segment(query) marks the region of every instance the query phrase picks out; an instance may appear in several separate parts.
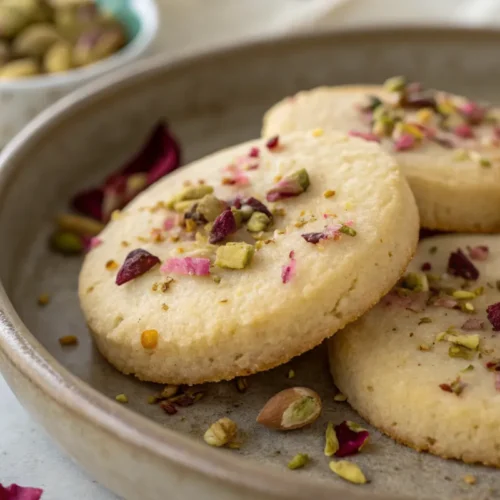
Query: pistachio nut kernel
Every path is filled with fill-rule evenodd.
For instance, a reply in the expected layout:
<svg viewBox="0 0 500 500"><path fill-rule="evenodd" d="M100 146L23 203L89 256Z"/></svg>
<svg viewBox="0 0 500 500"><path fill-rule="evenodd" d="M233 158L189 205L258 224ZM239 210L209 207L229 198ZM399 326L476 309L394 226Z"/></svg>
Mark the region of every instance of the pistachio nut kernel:
<svg viewBox="0 0 500 500"><path fill-rule="evenodd" d="M66 231L80 235L97 236L104 228L104 224L88 217L72 214L61 214L56 219L56 224L61 231Z"/></svg>
<svg viewBox="0 0 500 500"><path fill-rule="evenodd" d="M212 194L207 194L198 201L198 204L196 210L198 213L202 215L207 222L212 222L221 214L224 209L224 203Z"/></svg>
<svg viewBox="0 0 500 500"><path fill-rule="evenodd" d="M254 246L243 242L229 242L224 245L217 248L215 265L222 268L231 269L243 269L250 264L254 254Z"/></svg>
<svg viewBox="0 0 500 500"><path fill-rule="evenodd" d="M58 73L67 71L72 68L72 48L70 44L60 40L51 46L44 56L43 61L43 67L46 73Z"/></svg>
<svg viewBox="0 0 500 500"><path fill-rule="evenodd" d="M455 358L459 358L467 360L471 360L472 359L474 355L474 351L471 350L465 347L458 345L451 345L448 350L448 353L449 357Z"/></svg>
<svg viewBox="0 0 500 500"><path fill-rule="evenodd" d="M449 341L453 343L467 348L473 350L477 350L479 346L480 339L479 334L473 334L471 335L459 335L451 337Z"/></svg>
<svg viewBox="0 0 500 500"><path fill-rule="evenodd" d="M195 186L189 186L184 188L181 192L174 196L171 200L167 202L167 208L174 208L177 203L185 201L190 201L201 200L205 195L212 194L214 190L212 186L206 185L199 185ZM193 204L191 202L191 207Z"/></svg>
<svg viewBox="0 0 500 500"><path fill-rule="evenodd" d="M345 480L355 484L365 484L367 481L365 476L359 466L354 463L345 460L339 461L331 461L329 465L330 469L337 475Z"/></svg>
<svg viewBox="0 0 500 500"><path fill-rule="evenodd" d="M402 284L403 288L405 288L417 292L425 292L429 291L429 285L427 276L423 273L411 272L404 276Z"/></svg>
<svg viewBox="0 0 500 500"><path fill-rule="evenodd" d="M309 461L309 456L306 454L299 453L292 458L288 464L288 468L292 470L298 469L304 467Z"/></svg>
<svg viewBox="0 0 500 500"><path fill-rule="evenodd" d="M220 419L211 425L204 435L204 441L211 446L221 447L231 442L236 437L237 431L237 424L229 418L225 417Z"/></svg>
<svg viewBox="0 0 500 500"><path fill-rule="evenodd" d="M9 62L0 68L0 80L9 80L34 76L38 74L40 69L38 64L35 59L28 58L24 58Z"/></svg>
<svg viewBox="0 0 500 500"><path fill-rule="evenodd" d="M267 230L267 229L271 222L271 219L265 214L261 212L254 212L251 216L247 223L247 229L251 232L258 232Z"/></svg>
<svg viewBox="0 0 500 500"><path fill-rule="evenodd" d="M21 10L9 5L5 5L1 2L0 7L0 37L5 38L13 38L28 24L29 18Z"/></svg>
<svg viewBox="0 0 500 500"><path fill-rule="evenodd" d="M78 254L82 252L84 247L82 239L80 236L68 231L56 231L52 236L50 241L52 249L65 255L69 255Z"/></svg>
<svg viewBox="0 0 500 500"><path fill-rule="evenodd" d="M397 77L393 77L386 80L383 85L384 89L390 92L400 92L404 90L406 86L406 79L402 76L395 76Z"/></svg>
<svg viewBox="0 0 500 500"><path fill-rule="evenodd" d="M452 293L453 297L457 299L474 299L477 295L473 292L468 291L464 290L457 290Z"/></svg>
<svg viewBox="0 0 500 500"><path fill-rule="evenodd" d="M259 414L257 418L257 422L269 428L277 430L289 430L301 428L314 422L320 415L322 408L321 400L317 393L308 388L300 387L296 387L287 389L278 393L269 400Z"/></svg>
<svg viewBox="0 0 500 500"><path fill-rule="evenodd" d="M45 23L37 23L27 27L23 31L17 35L12 44L12 50L16 56L42 57L53 44L61 40L61 38L57 31L51 24Z"/></svg>
<svg viewBox="0 0 500 500"><path fill-rule="evenodd" d="M325 438L325 445L324 452L325 456L333 456L337 452L339 448L339 444L338 440L333 423L329 422L327 426Z"/></svg>

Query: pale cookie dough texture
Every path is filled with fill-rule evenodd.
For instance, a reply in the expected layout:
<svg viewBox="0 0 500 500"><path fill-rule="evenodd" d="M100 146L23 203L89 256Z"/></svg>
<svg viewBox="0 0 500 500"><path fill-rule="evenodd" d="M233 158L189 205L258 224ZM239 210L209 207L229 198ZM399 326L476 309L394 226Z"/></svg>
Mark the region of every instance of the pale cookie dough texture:
<svg viewBox="0 0 500 500"><path fill-rule="evenodd" d="M375 144L328 131L318 136L309 131L282 136L276 149L269 151L264 140L256 140L216 153L170 174L135 199L101 234L102 243L87 255L80 275L79 294L84 314L100 351L119 370L145 380L162 383L191 384L234 378L272 368L312 348L364 313L394 286L416 250L419 223L417 208L410 190L394 161ZM267 234L262 235L250 265L240 270L211 267L211 276L170 274L174 281L166 288L161 285L169 279L158 265L143 275L121 286L114 284L118 268L108 263L114 260L120 267L130 250L141 248L158 257L162 263L171 258L197 257L215 259L215 252L220 245L209 245L202 237L192 242L187 234L181 232L179 241L172 241L171 232L160 229L172 214L164 205L190 182L201 181L214 187L216 196L222 200L253 196L264 202L270 209L279 209ZM266 194L279 178L306 168L311 184L305 193L273 203L266 202ZM356 236L339 233L336 238L322 240L316 245L306 242L301 234L322 231L343 222L356 231ZM141 332L154 329L159 333L156 347L147 349L141 344ZM244 228L229 237L229 241L256 242ZM287 283L282 282L283 269L289 267ZM248 156L252 148L258 148L259 158ZM227 184L227 176L239 179L236 185ZM248 185L241 185L241 175L248 177Z"/></svg>
<svg viewBox="0 0 500 500"><path fill-rule="evenodd" d="M268 137L278 134L321 127L353 133L371 133L373 129L378 134L384 136L381 142L384 148L393 155L404 171L417 202L422 226L430 229L459 232L500 232L500 139L497 116L498 110L489 109L460 97L437 92L414 93L416 103L409 107L400 107L393 110L393 116L403 117L403 123L418 125L412 128L396 127L392 134L383 118L376 124L373 118L381 111L366 111L366 106L371 104L368 96L376 96L390 107L394 101L394 93L387 92L382 86L343 86L339 87L323 87L301 92L274 105L264 116L263 135ZM412 139L405 139L397 146L403 150L396 151L394 136L417 134ZM434 101L441 102L440 112L428 107L429 94ZM426 95L425 100L417 101L418 95Z"/></svg>
<svg viewBox="0 0 500 500"><path fill-rule="evenodd" d="M330 366L335 383L355 410L371 424L398 441L421 451L426 451L442 457L459 459L469 463L477 462L500 467L500 370L500 338L487 317L487 307L500 302L500 292L497 284L500 277L500 237L491 235L451 235L426 239L420 243L418 252L408 270L418 272L431 266L428 281L430 292L391 293L367 314L329 341ZM489 250L486 260L470 260L479 272L478 280L469 280L443 275L447 270L450 253L460 248L466 256L485 257L485 251L476 246L487 246ZM423 283L414 275L407 283ZM500 303L495 314L500 327Z"/></svg>

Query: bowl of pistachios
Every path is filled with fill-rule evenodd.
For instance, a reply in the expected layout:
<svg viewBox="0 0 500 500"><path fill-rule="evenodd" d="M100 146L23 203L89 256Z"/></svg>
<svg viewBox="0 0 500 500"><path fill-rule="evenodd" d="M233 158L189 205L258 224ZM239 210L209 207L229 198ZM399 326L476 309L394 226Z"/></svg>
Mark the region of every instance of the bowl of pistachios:
<svg viewBox="0 0 500 500"><path fill-rule="evenodd" d="M158 28L158 11L154 0L0 0L0 148L4 146L18 131L43 109L74 89L102 75L127 64L146 54L154 41Z"/></svg>

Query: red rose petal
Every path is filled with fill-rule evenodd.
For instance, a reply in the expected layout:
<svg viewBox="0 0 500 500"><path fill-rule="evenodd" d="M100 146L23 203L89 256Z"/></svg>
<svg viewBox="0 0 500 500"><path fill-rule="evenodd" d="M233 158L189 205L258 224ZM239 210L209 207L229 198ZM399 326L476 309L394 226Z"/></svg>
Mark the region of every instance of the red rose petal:
<svg viewBox="0 0 500 500"><path fill-rule="evenodd" d="M461 249L457 249L457 251L451 253L449 258L448 265L448 272L453 275L462 277L468 280L477 280L479 277L479 272L476 268L463 252Z"/></svg>
<svg viewBox="0 0 500 500"><path fill-rule="evenodd" d="M209 242L213 244L217 243L223 240L228 236L233 233L237 231L237 226L235 218L233 212L229 209L223 212L216 218L211 229L209 238Z"/></svg>
<svg viewBox="0 0 500 500"><path fill-rule="evenodd" d="M425 272L426 271L430 271L432 268L432 266L430 262L426 262L422 264L421 269L421 270Z"/></svg>
<svg viewBox="0 0 500 500"><path fill-rule="evenodd" d="M362 429L356 429L359 427L354 423L349 421L345 421L335 427L335 431L339 445L339 449L335 452L335 456L340 457L344 457L358 453L365 444L369 438L369 431Z"/></svg>
<svg viewBox="0 0 500 500"><path fill-rule="evenodd" d="M474 133L470 125L466 124L462 124L457 126L456 126L453 131L456 136L463 138L474 138Z"/></svg>
<svg viewBox="0 0 500 500"><path fill-rule="evenodd" d="M494 331L500 331L500 302L498 302L487 307L487 315L488 319L492 325Z"/></svg>
<svg viewBox="0 0 500 500"><path fill-rule="evenodd" d="M472 260L484 261L488 258L489 252L489 247L484 245L479 245L481 246L471 247L467 247L467 249L469 256Z"/></svg>
<svg viewBox="0 0 500 500"><path fill-rule="evenodd" d="M475 125L479 124L484 120L486 113L486 109L478 105L477 103L471 101L464 104L458 108L459 111L466 120L471 124Z"/></svg>
<svg viewBox="0 0 500 500"><path fill-rule="evenodd" d="M279 137L278 135L269 139L266 143L266 147L270 150L272 151L277 149L279 146Z"/></svg>
<svg viewBox="0 0 500 500"><path fill-rule="evenodd" d="M144 274L156 265L160 263L160 259L143 249L136 249L129 253L118 272L115 281L118 286L120 286Z"/></svg>
<svg viewBox="0 0 500 500"><path fill-rule="evenodd" d="M0 485L0 500L40 500L42 496L44 490L38 488L22 487L16 484L13 484L5 488L1 483Z"/></svg>
<svg viewBox="0 0 500 500"><path fill-rule="evenodd" d="M251 197L246 199L241 202L242 205L248 205L254 209L255 211L263 213L272 219L273 215L265 205L254 197Z"/></svg>
<svg viewBox="0 0 500 500"><path fill-rule="evenodd" d="M404 151L412 149L415 145L416 144L416 140L414 136L409 134L402 134L394 143L394 147L395 151Z"/></svg>
<svg viewBox="0 0 500 500"><path fill-rule="evenodd" d="M281 272L282 283L285 284L289 282L294 276L296 271L296 265L295 252L291 251L289 255L290 260L289 264L282 266L282 274Z"/></svg>

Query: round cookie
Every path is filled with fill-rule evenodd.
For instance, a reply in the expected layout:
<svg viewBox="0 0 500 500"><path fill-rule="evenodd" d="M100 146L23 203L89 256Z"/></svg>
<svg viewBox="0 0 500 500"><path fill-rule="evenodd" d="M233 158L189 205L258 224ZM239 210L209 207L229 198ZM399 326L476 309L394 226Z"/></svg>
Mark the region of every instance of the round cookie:
<svg viewBox="0 0 500 500"><path fill-rule="evenodd" d="M500 237L491 235L449 235L422 240L406 276L397 287L367 314L328 341L331 371L336 385L362 417L389 436L420 451L427 451L445 458L453 458L500 467L500 337L495 330L500 329ZM422 269L431 269L424 275Z"/></svg>
<svg viewBox="0 0 500 500"><path fill-rule="evenodd" d="M301 92L274 105L265 115L262 134L267 137L299 130L308 130L317 127L330 128L362 136L370 140L379 140L385 149L393 155L404 171L417 201L422 227L444 231L467 232L500 232L500 145L499 110L485 107L462 97L435 91L426 90L415 84L401 86L401 81L391 79L386 86L357 86L323 87ZM386 87L399 89L391 92Z"/></svg>
<svg viewBox="0 0 500 500"><path fill-rule="evenodd" d="M134 374L141 379L161 383L190 384L228 379L272 368L310 349L365 312L396 283L415 251L418 235L418 212L410 190L394 161L375 144L334 133L297 132L266 145L264 140L252 141L215 154L176 171L141 194L103 230L94 249L87 255L80 275L79 292L82 309L100 351L120 371ZM226 210L210 225L199 219L200 207L207 207L207 199L186 201L188 191L206 191L213 187L212 206L222 199L241 209L234 213L243 220L241 230L228 234L226 217L235 217ZM153 255L132 255L147 272L119 286L125 274L120 269L129 253L140 248ZM255 232L268 209L274 214L266 231ZM251 204L258 215L245 222ZM178 214L169 209L174 200ZM218 242L209 245L207 236ZM310 184L304 183L304 169ZM209 221L215 215L204 212ZM252 258L249 243L255 251Z"/></svg>

